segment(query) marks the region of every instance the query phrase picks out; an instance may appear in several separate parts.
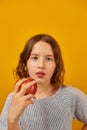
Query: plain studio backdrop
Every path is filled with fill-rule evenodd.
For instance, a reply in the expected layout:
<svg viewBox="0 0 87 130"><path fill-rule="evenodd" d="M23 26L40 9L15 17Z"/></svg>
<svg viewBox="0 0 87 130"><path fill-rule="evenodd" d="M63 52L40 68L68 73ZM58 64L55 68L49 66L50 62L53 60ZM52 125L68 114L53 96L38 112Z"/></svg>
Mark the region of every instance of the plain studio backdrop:
<svg viewBox="0 0 87 130"><path fill-rule="evenodd" d="M43 0L45 1L37 0L23 0L25 1L17 0L0 0L0 112L1 112L7 96L12 90L13 92L15 79L13 73L14 70L17 65L19 59L19 55L22 50L25 43L28 39L29 38L34 35L40 33L47 33L53 36L58 41L61 48L66 70L65 79L65 83L71 85L80 89L86 93L87 93L87 1L85 0ZM73 120L73 130L80 130L83 124L79 122Z"/></svg>

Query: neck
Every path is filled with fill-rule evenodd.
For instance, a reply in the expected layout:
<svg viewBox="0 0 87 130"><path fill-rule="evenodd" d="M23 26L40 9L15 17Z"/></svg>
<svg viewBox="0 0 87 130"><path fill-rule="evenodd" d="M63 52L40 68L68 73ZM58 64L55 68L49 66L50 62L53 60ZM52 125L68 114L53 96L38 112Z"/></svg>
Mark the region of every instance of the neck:
<svg viewBox="0 0 87 130"><path fill-rule="evenodd" d="M45 98L49 96L51 96L58 90L55 90L54 86L53 86L49 84L50 85L44 85L46 84L42 85L38 84L38 88L35 96L36 96L37 99Z"/></svg>

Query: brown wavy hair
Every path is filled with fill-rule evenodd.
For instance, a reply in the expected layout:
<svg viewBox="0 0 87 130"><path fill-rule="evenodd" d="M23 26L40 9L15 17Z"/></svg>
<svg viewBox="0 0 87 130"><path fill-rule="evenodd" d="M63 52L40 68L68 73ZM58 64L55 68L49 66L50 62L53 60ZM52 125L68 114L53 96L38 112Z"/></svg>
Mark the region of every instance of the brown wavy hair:
<svg viewBox="0 0 87 130"><path fill-rule="evenodd" d="M15 71L17 77L21 78L25 77L25 78L29 77L29 75L26 69L25 70L27 61L29 59L33 46L39 41L43 41L47 43L51 46L54 56L55 64L56 62L56 67L53 75L51 79L51 84L57 87L60 85L63 85L64 77L65 70L64 67L64 63L62 57L61 50L58 43L53 37L48 34L38 34L34 36L29 39L26 43L22 52L21 51L19 62Z"/></svg>

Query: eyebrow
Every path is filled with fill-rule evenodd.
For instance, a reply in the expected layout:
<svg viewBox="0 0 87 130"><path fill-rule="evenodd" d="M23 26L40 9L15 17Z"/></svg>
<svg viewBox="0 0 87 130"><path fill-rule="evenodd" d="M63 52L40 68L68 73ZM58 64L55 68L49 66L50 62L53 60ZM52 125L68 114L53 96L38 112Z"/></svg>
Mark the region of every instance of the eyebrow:
<svg viewBox="0 0 87 130"><path fill-rule="evenodd" d="M31 56L38 56L38 54L34 53L32 53ZM55 56L48 54L45 56L53 57Z"/></svg>

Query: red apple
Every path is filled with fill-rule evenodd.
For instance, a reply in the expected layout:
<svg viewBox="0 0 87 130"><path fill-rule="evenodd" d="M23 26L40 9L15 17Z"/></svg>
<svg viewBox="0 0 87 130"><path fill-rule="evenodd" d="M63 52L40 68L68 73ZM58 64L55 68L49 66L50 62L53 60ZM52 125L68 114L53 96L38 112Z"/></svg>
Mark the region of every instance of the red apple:
<svg viewBox="0 0 87 130"><path fill-rule="evenodd" d="M25 94L35 94L37 90L37 83L35 83L35 84L31 86L27 89ZM26 83L28 83L34 80L35 79L33 79L29 77L29 78L26 79L23 83L21 87L24 87Z"/></svg>

